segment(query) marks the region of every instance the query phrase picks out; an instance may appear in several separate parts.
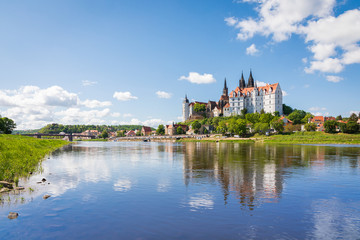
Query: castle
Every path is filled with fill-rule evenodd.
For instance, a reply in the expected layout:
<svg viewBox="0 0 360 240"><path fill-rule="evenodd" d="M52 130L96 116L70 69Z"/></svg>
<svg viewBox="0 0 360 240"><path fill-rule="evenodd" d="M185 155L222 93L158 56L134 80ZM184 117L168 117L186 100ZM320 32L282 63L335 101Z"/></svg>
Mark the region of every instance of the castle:
<svg viewBox="0 0 360 240"><path fill-rule="evenodd" d="M223 91L218 102L210 101L208 103L195 101L190 103L186 95L183 104L183 121L190 119L195 119L202 116L200 114L195 112L194 109L195 104L205 105L206 110L205 113L207 117L228 116L237 115L241 115L241 110L246 109L248 113L252 113L264 111L266 113L273 113L277 111L281 115L283 114L282 91L279 83L271 84L265 84L267 85L258 87L252 76L252 70L251 72L246 85L243 75L243 73L239 82L239 86L228 94L227 82L225 77Z"/></svg>

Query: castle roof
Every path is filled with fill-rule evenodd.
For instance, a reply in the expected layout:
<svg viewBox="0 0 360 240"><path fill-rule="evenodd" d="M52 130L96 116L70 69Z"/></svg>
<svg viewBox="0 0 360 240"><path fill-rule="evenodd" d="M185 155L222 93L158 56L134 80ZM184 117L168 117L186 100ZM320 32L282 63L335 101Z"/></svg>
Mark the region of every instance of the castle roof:
<svg viewBox="0 0 360 240"><path fill-rule="evenodd" d="M231 97L235 97L246 96L249 94L251 95L255 88L255 87L249 87L241 89L242 88L237 87L236 89L231 92L229 96ZM263 91L264 96L265 95L270 93L270 89L272 93L273 92L276 91L277 87L278 87L279 83L274 83L276 84L266 84L266 86L256 87L256 90L257 88L258 92Z"/></svg>

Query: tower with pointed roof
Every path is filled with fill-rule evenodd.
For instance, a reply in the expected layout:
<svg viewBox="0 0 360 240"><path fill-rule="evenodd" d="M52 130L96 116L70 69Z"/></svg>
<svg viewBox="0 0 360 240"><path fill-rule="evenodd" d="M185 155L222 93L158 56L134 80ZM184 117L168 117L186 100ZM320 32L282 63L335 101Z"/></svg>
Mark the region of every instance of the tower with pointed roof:
<svg viewBox="0 0 360 240"><path fill-rule="evenodd" d="M252 71L250 69L250 75L248 81L247 87L250 88L250 87L254 87L254 80L252 75Z"/></svg>
<svg viewBox="0 0 360 240"><path fill-rule="evenodd" d="M241 79L239 81L239 88L241 89L245 88L245 82L244 77L242 72Z"/></svg>
<svg viewBox="0 0 360 240"><path fill-rule="evenodd" d="M228 96L228 90L226 81L226 77L224 81L223 95L224 96Z"/></svg>
<svg viewBox="0 0 360 240"><path fill-rule="evenodd" d="M187 95L185 95L185 99L183 100L183 104L182 108L183 112L183 121L184 121L188 120L190 116L189 109L189 101L187 97Z"/></svg>

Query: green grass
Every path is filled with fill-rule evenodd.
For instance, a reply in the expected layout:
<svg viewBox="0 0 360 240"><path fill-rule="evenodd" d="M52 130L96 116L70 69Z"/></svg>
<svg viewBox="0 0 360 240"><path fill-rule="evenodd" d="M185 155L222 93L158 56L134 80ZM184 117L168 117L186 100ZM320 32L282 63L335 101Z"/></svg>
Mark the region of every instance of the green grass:
<svg viewBox="0 0 360 240"><path fill-rule="evenodd" d="M321 132L296 132L296 133L280 135L275 135L267 137L263 137L262 140L266 143L283 143L304 144L360 144L360 134L344 134L342 133L332 134Z"/></svg>
<svg viewBox="0 0 360 240"><path fill-rule="evenodd" d="M0 180L3 180L11 182L16 182L19 178L28 176L30 172L36 172L39 168L39 164L46 155L55 150L70 143L62 140L46 140L29 137L14 135L6 135L0 134Z"/></svg>

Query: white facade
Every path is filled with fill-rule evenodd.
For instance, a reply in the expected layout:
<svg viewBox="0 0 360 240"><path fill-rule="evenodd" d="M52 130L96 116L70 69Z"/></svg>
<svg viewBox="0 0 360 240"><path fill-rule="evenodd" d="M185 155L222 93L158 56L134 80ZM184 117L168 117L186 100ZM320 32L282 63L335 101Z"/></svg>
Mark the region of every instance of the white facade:
<svg viewBox="0 0 360 240"><path fill-rule="evenodd" d="M182 110L183 116L183 120L184 122L189 119L190 115L189 110L189 102L187 98L187 96L185 96L185 98L183 102Z"/></svg>
<svg viewBox="0 0 360 240"><path fill-rule="evenodd" d="M229 103L224 109L224 116L239 115L241 114L241 110L245 108L247 109L247 113L252 113L259 112L263 109L265 113L273 113L277 110L281 116L283 114L283 110L282 103L283 105L282 96L282 92L279 84L278 83L274 84L268 85L262 87L258 87L246 88L240 89L239 87L230 93L229 99Z"/></svg>

